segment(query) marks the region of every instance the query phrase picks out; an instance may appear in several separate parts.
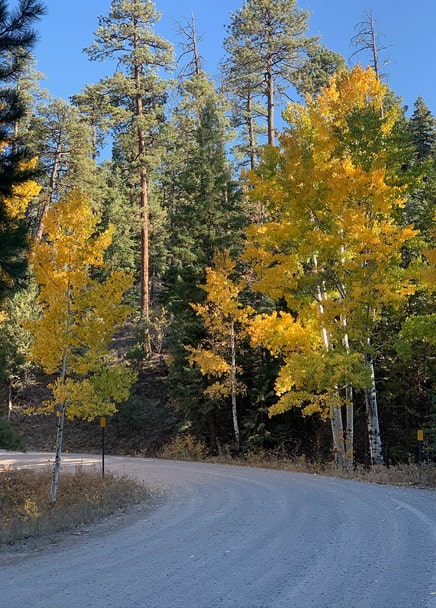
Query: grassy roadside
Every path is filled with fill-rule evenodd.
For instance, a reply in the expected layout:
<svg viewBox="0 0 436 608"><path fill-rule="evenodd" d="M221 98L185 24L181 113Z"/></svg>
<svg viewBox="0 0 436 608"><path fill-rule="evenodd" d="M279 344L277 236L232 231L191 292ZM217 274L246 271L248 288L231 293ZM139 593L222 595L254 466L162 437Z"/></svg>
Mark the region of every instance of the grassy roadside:
<svg viewBox="0 0 436 608"><path fill-rule="evenodd" d="M57 502L54 508L50 507L49 499L52 474L51 466L41 471L11 468L0 471L0 547L10 545L20 540L48 537L72 530L84 525L95 523L114 513L125 511L136 504L151 502L155 497L150 490L128 477L106 474L103 479L99 471L79 468L74 472L63 472L59 479ZM342 473L332 464L310 463L303 458L290 459L267 452L248 454L238 457L223 454L214 458L206 457L202 449L189 443L170 447L160 456L169 459L188 460L283 470L293 472L344 478L381 484L423 488L436 490L436 467L432 464L418 465L413 463L391 466L378 465L369 469L357 466L352 474Z"/></svg>
<svg viewBox="0 0 436 608"><path fill-rule="evenodd" d="M378 465L367 467L357 464L351 472L338 469L334 462L311 462L303 456L290 458L280 450L275 451L261 450L246 453L238 456L222 450L220 454L214 457L208 457L206 448L189 434L183 436L179 435L161 451L160 457L167 459L210 462L212 463L273 469L301 473L326 476L387 485L393 485L407 487L416 487L436 490L436 465L432 463L419 464L412 462L393 465Z"/></svg>
<svg viewBox="0 0 436 608"><path fill-rule="evenodd" d="M41 471L11 468L0 472L0 546L29 538L38 538L57 534L74 529L84 524L94 523L113 513L120 512L135 504L151 500L151 494L144 486L129 478L107 474L102 478L100 472L78 469L74 472L63 472L59 479L57 501L54 507L50 506L50 490L52 474L51 467Z"/></svg>
<svg viewBox="0 0 436 608"><path fill-rule="evenodd" d="M393 465L375 465L369 468L357 464L351 472L339 470L334 463L326 463L308 462L304 457L292 459L284 459L271 457L261 458L257 455L249 456L240 463L249 466L257 466L263 468L269 468L309 474L326 476L378 484L408 487L416 487L436 490L436 466L432 464L419 465L413 462Z"/></svg>

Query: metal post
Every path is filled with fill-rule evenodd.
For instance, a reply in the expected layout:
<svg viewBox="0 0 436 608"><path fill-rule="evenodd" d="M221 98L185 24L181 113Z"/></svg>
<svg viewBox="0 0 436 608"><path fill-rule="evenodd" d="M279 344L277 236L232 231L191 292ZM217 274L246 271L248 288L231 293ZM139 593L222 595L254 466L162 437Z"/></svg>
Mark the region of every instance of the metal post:
<svg viewBox="0 0 436 608"><path fill-rule="evenodd" d="M101 437L101 442L102 464L102 477L104 477L105 469L105 464L104 460L105 454L105 435L106 419L103 415L101 418L100 416Z"/></svg>
<svg viewBox="0 0 436 608"><path fill-rule="evenodd" d="M423 462L423 447L424 433L422 429L417 430L418 450L418 457L419 465L422 466Z"/></svg>

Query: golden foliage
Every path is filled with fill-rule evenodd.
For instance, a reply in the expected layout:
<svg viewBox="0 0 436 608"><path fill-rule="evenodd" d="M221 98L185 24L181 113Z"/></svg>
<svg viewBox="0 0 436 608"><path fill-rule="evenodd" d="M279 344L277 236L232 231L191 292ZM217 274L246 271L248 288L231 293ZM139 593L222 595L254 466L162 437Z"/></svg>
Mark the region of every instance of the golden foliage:
<svg viewBox="0 0 436 608"><path fill-rule="evenodd" d="M384 306L399 306L417 289L416 272L403 266L401 257L403 248L417 234L412 226L401 226L396 221L396 211L405 204L407 188L396 176L399 169L393 135L400 112L398 104L382 109L386 88L371 70L358 66L349 71L343 70L313 99L308 99L306 105L291 103L284 115L289 125L280 141L280 147L266 150L258 169L249 173L250 196L266 207L268 222L248 227L244 260L250 263L256 274L255 288L275 300L284 299L291 313L276 313L254 317L248 332L254 345L263 344L275 355L282 355L284 363L275 388L280 398L270 413L278 413L297 405L307 412L329 412L332 394L337 399L337 388L350 383L357 387L368 385L369 379L363 364L361 345L367 343L375 323ZM344 348L345 335L349 346Z"/></svg>
<svg viewBox="0 0 436 608"><path fill-rule="evenodd" d="M25 216L29 203L39 194L41 187L35 180L28 180L27 181L13 186L12 196L4 198L4 201L8 214L12 218L17 219L21 219ZM37 162L36 158L32 160L20 163L20 169L22 170L35 169Z"/></svg>
<svg viewBox="0 0 436 608"><path fill-rule="evenodd" d="M202 375L219 379L207 387L203 393L209 398L221 400L231 395L233 389L238 394L244 394L245 386L236 380L236 374L240 372L232 358L236 357L237 343L246 335L250 317L255 312L250 306L243 306L239 299L240 294L245 287L243 283L234 281L232 277L235 272L235 264L227 251L222 253L216 252L214 260L214 266L206 269L206 283L200 286L207 294L206 301L202 304L190 304L197 314L202 317L208 336L204 343L196 348L188 346L184 347L189 351L188 360L191 365L197 365Z"/></svg>
<svg viewBox="0 0 436 608"><path fill-rule="evenodd" d="M25 323L26 328L30 330L34 337L29 358L50 374L57 373L59 378L52 384L53 399L43 404L45 409L54 409L60 404L67 409L67 415L72 418L78 417L90 420L99 415L110 414L115 411L115 403L126 399L136 375L129 370L110 361L109 346L115 327L126 319L131 312L131 308L122 303L124 293L132 284L132 277L118 270L102 281L92 278L93 269L103 266L105 250L111 242L113 227L100 234L96 231L99 217L93 214L86 200L78 192L74 192L65 200L53 205L45 220L45 238L33 244L30 259L35 277L40 289L38 298L42 312L40 318Z"/></svg>

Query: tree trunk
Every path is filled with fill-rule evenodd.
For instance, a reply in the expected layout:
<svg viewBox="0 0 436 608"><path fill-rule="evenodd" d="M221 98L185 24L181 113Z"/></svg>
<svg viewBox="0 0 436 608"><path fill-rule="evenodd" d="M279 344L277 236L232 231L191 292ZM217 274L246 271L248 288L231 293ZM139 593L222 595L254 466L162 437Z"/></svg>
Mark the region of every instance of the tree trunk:
<svg viewBox="0 0 436 608"><path fill-rule="evenodd" d="M371 356L366 352L364 356L365 364L370 368L371 382L371 387L365 390L365 399L367 418L368 435L370 456L371 465L382 464L384 461L383 457L379 423L377 397L375 382L375 377L374 368Z"/></svg>
<svg viewBox="0 0 436 608"><path fill-rule="evenodd" d="M57 497L58 480L61 464L62 450L63 434L65 418L65 413L66 407L64 403L58 405L57 416L57 427L56 446L55 463L52 480L51 491L51 499L50 497L51 506L55 505ZM66 361L67 357L65 352L62 361L61 380L63 384L65 382L66 374Z"/></svg>
<svg viewBox="0 0 436 608"><path fill-rule="evenodd" d="M140 202L141 224L141 314L146 323L145 348L146 353L151 354L151 346L149 330L150 306L149 281L149 215L148 186L147 169L145 165L146 141L142 123L144 113L143 108L143 103L141 91L141 69L140 65L135 64L134 69L136 92L136 116L138 123L137 131L138 145L138 157L141 164L140 169Z"/></svg>
<svg viewBox="0 0 436 608"><path fill-rule="evenodd" d="M330 409L330 415L332 435L333 444L336 464L339 469L344 469L346 464L345 453L344 433L341 407L337 404L333 404ZM317 283L317 299L319 311L321 316L324 314L324 308L323 303L327 298L327 296L324 284ZM321 331L324 344L326 351L330 350L330 338L326 328L322 326ZM314 268L317 273L318 271L318 262L317 257L315 254L313 257Z"/></svg>
<svg viewBox="0 0 436 608"><path fill-rule="evenodd" d="M53 472L52 482L51 489L51 499L50 497L51 506L55 505L57 497L58 479L61 465L62 447L63 435L65 416L65 405L62 403L57 413L57 428L56 447L55 464Z"/></svg>
<svg viewBox="0 0 436 608"><path fill-rule="evenodd" d="M149 305L150 307L149 296L149 235L148 198L147 186L148 188L146 169L142 167L141 172L140 196L141 218L141 310L142 316L148 324L150 314Z"/></svg>
<svg viewBox="0 0 436 608"><path fill-rule="evenodd" d="M8 405L7 420L10 424L11 417L12 407L12 394L13 392L12 383L10 380L8 390Z"/></svg>
<svg viewBox="0 0 436 608"><path fill-rule="evenodd" d="M55 156L50 176L48 194L47 196L35 230L35 237L36 241L41 241L43 235L44 227L44 221L45 217L53 202L54 193L56 189L59 170L60 161L62 146L59 141L56 148Z"/></svg>
<svg viewBox="0 0 436 608"><path fill-rule="evenodd" d="M354 414L353 393L353 389L351 385L348 385L345 389L345 396L347 401L346 410L346 422L345 445L345 449L346 465L347 471L351 474L354 468Z"/></svg>
<svg viewBox="0 0 436 608"><path fill-rule="evenodd" d="M344 439L344 433L342 417L342 412L340 406L333 404L331 407L330 416L335 459L337 467L342 470L345 469L346 463L346 457Z"/></svg>
<svg viewBox="0 0 436 608"><path fill-rule="evenodd" d="M275 136L274 113L274 80L272 63L272 59L270 58L268 67L266 75L267 85L267 103L268 125L268 144L274 146L275 144Z"/></svg>
<svg viewBox="0 0 436 608"><path fill-rule="evenodd" d="M240 451L240 435L239 428L237 411L236 392L236 346L235 333L234 320L231 323L231 389L232 411L233 423L235 438L236 449L239 454Z"/></svg>
<svg viewBox="0 0 436 608"><path fill-rule="evenodd" d="M250 166L251 170L254 170L256 166L256 150L255 141L254 124L254 120L252 114L252 96L249 92L247 102L248 129L249 141L249 150Z"/></svg>
<svg viewBox="0 0 436 608"><path fill-rule="evenodd" d="M352 474L354 467L354 415L353 388L351 384L345 387L346 411L346 431L345 435L346 467L349 474ZM343 345L347 353L349 353L349 342L348 333L345 333L343 339ZM341 324L345 329L347 325L347 318L341 315ZM345 288L342 284L340 286L341 296L345 299L346 295Z"/></svg>

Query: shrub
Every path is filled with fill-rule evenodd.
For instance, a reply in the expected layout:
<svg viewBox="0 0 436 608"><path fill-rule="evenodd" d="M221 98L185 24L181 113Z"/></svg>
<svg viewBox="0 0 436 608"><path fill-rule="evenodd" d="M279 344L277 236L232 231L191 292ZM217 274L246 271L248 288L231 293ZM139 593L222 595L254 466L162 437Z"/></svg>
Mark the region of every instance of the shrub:
<svg viewBox="0 0 436 608"><path fill-rule="evenodd" d="M162 449L160 456L167 459L182 460L202 460L205 455L205 448L204 444L196 440L190 433L186 434L179 434L168 444Z"/></svg>
<svg viewBox="0 0 436 608"><path fill-rule="evenodd" d="M22 437L18 435L18 434L12 424L5 420L0 420L0 448L11 450L18 450L25 451L25 443Z"/></svg>

